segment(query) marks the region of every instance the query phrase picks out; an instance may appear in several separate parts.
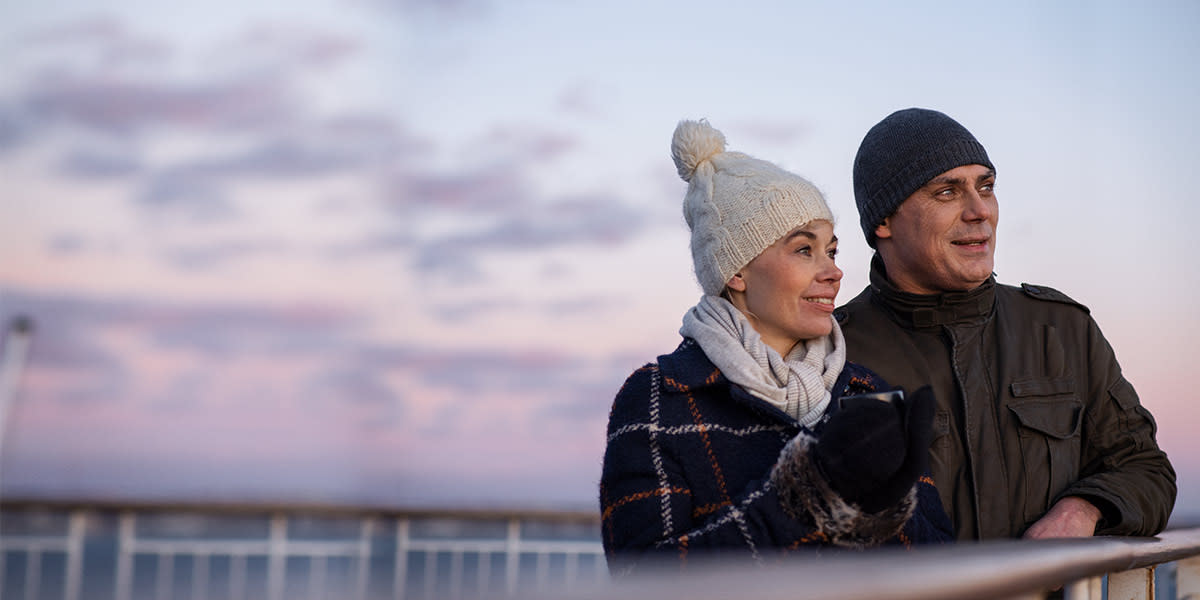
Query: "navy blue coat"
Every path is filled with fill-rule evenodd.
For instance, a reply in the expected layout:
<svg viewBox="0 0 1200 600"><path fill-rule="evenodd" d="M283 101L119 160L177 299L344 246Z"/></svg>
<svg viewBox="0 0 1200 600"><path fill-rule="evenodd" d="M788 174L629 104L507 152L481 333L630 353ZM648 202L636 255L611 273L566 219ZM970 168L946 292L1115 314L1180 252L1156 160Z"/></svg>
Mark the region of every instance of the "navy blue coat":
<svg viewBox="0 0 1200 600"><path fill-rule="evenodd" d="M813 432L782 411L728 381L693 340L687 339L673 352L633 372L618 393L611 410L600 491L603 539L610 570L617 574L628 571L644 554L673 555L685 561L694 551L747 553L757 561L789 551L833 547L861 548L883 544L913 544L951 541L954 535L931 478L922 477L904 502L871 515L844 501L831 490L807 453L841 396L891 389L878 376L857 364L847 363L832 391L834 402Z"/></svg>

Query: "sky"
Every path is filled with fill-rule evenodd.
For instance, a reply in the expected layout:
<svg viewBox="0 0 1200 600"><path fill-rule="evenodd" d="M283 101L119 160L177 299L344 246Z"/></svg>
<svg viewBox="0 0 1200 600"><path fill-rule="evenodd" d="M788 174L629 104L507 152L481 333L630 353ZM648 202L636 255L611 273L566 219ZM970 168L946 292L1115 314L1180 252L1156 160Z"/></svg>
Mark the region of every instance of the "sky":
<svg viewBox="0 0 1200 600"><path fill-rule="evenodd" d="M1200 136L1200 6L1193 2L740 2L649 3L530 0L295 0L287 2L52 2L0 4L0 323L25 314L35 323L29 353L0 437L0 496L281 501L397 506L594 508L610 401L629 372L676 347L681 315L699 299L680 207L685 188L669 157L670 135L680 118L705 118L725 133L730 148L774 162L817 183L838 217L844 302L866 285L869 253L856 220L850 173L854 153L866 130L893 110L919 105L949 113L981 139L997 168L1000 209L996 269L1000 282L1049 284L1088 306L1159 426L1158 440L1179 472L1178 514L1200 514L1200 450L1191 385L1200 283L1191 238L1200 216L1192 183Z"/></svg>

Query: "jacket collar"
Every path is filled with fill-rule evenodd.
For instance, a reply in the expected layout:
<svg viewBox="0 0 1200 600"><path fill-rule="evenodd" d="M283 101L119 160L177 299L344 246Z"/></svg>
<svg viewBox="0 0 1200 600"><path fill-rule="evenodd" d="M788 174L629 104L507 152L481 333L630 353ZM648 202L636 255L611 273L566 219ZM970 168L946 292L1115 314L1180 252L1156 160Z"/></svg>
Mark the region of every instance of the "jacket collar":
<svg viewBox="0 0 1200 600"><path fill-rule="evenodd" d="M743 405L768 417L793 426L798 426L798 422L780 409L763 400L752 395L742 387L732 384L707 356L693 338L685 338L672 354L658 356L658 364L663 387L673 393L693 394L701 389L713 387L724 387L732 401ZM844 383L839 378L839 386Z"/></svg>
<svg viewBox="0 0 1200 600"><path fill-rule="evenodd" d="M883 306L903 324L915 328L931 327L949 325L967 325L984 321L992 312L995 301L995 275L990 276L984 283L972 290L964 292L947 292L929 295L914 294L900 291L889 280L881 258L877 253L871 260L870 284L876 298L880 300Z"/></svg>
<svg viewBox="0 0 1200 600"><path fill-rule="evenodd" d="M676 392L684 392L717 385L728 385L728 380L711 361L693 338L685 338L673 353L658 356L658 363L664 385Z"/></svg>

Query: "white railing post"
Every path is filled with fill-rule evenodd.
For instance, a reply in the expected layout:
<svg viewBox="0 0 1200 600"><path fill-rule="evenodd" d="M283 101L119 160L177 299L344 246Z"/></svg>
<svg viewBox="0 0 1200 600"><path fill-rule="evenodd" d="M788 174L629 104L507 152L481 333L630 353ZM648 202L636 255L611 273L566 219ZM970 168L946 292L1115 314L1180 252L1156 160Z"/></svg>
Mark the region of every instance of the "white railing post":
<svg viewBox="0 0 1200 600"><path fill-rule="evenodd" d="M1200 600L1200 555L1179 560L1176 564L1176 595L1178 600Z"/></svg>
<svg viewBox="0 0 1200 600"><path fill-rule="evenodd" d="M282 600L283 596L286 564L287 540L287 516L282 513L273 513L270 518L269 532L267 597L271 600Z"/></svg>
<svg viewBox="0 0 1200 600"><path fill-rule="evenodd" d="M505 587L507 597L515 597L519 572L520 546L520 519L511 517L508 522L506 541L506 563Z"/></svg>
<svg viewBox="0 0 1200 600"><path fill-rule="evenodd" d="M82 574L83 541L86 530L86 513L82 510L75 510L70 513L67 539L66 564L64 595L65 600L79 600Z"/></svg>
<svg viewBox="0 0 1200 600"><path fill-rule="evenodd" d="M397 521L393 593L394 600L404 600L406 593L409 535L409 519L402 517Z"/></svg>
<svg viewBox="0 0 1200 600"><path fill-rule="evenodd" d="M367 517L360 522L360 534L357 557L355 562L356 569L355 600L365 600L369 583L369 571L371 552L371 540L375 527L375 517Z"/></svg>
<svg viewBox="0 0 1200 600"><path fill-rule="evenodd" d="M135 532L135 514L129 511L125 511L120 514L118 529L118 546L115 585L115 600L129 600L132 592L132 568Z"/></svg>
<svg viewBox="0 0 1200 600"><path fill-rule="evenodd" d="M1109 574L1108 579L1108 600L1154 600L1154 567L1140 568Z"/></svg>
<svg viewBox="0 0 1200 600"><path fill-rule="evenodd" d="M1064 586L1064 600L1102 600L1102 576L1081 579L1071 582Z"/></svg>

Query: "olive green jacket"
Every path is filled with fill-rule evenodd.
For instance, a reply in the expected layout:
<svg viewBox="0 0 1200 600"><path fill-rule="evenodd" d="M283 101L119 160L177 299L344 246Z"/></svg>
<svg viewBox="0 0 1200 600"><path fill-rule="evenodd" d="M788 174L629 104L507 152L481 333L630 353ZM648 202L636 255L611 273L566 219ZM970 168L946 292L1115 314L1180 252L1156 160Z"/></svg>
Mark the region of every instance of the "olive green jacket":
<svg viewBox="0 0 1200 600"><path fill-rule="evenodd" d="M939 400L930 462L933 476L959 540L1018 537L1062 496L1080 496L1099 507L1103 515L1095 533L1114 535L1153 535L1165 528L1176 498L1175 472L1155 440L1156 424L1121 371L1112 349L1086 308L1054 289L1024 284L1020 288L997 284L993 277L974 291L926 296L899 292L888 280L878 255L872 260L871 285L835 313L847 340L848 360L867 366L893 384L912 390L930 383Z"/></svg>

